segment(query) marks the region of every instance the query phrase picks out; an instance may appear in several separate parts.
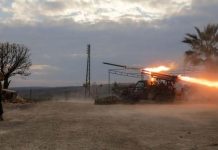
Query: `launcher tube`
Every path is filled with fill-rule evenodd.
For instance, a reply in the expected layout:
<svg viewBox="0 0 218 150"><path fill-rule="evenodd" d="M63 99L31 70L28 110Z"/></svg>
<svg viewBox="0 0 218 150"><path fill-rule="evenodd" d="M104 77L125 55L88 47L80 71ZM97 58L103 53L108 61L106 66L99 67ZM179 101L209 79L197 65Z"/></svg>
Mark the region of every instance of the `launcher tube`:
<svg viewBox="0 0 218 150"><path fill-rule="evenodd" d="M141 70L142 68L137 67L133 67L124 65L116 64L105 62L103 62L103 64L108 65L119 67L127 69L137 70Z"/></svg>

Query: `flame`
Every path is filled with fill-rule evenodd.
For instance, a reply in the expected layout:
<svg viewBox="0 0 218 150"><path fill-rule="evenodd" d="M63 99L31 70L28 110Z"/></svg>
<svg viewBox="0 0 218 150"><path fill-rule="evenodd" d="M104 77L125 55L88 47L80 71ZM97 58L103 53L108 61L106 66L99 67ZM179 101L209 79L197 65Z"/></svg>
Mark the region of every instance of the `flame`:
<svg viewBox="0 0 218 150"><path fill-rule="evenodd" d="M212 81L205 79L196 78L192 77L179 75L178 77L180 80L188 82L197 84L202 85L209 87L218 88L218 81Z"/></svg>
<svg viewBox="0 0 218 150"><path fill-rule="evenodd" d="M157 72L155 73L168 71L171 69L169 67L163 66L157 66L159 67L148 68L144 68L143 71L146 72Z"/></svg>
<svg viewBox="0 0 218 150"><path fill-rule="evenodd" d="M180 80L196 84L205 86L214 88L218 88L218 81L214 81L206 79L200 78L190 77L188 76L178 75L178 79L180 79ZM150 75L152 74L152 72L156 73L165 72L169 71L174 68L174 64L173 63L170 67L164 66L163 65L156 67L151 67L145 68L141 70L142 72L147 74ZM150 77L150 81L153 82L154 82L154 78Z"/></svg>
<svg viewBox="0 0 218 150"><path fill-rule="evenodd" d="M154 82L156 79L152 77L150 79L151 82Z"/></svg>

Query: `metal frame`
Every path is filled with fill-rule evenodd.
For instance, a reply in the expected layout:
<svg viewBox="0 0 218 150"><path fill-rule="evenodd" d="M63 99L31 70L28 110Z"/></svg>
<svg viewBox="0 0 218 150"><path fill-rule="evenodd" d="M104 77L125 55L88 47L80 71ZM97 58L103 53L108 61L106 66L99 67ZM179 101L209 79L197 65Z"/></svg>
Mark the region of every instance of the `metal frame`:
<svg viewBox="0 0 218 150"><path fill-rule="evenodd" d="M111 82L110 84L111 80L111 74L113 74L121 76L125 76L129 77L138 78L144 79L144 75L141 73L134 73L126 72L126 69L108 69L108 92L110 96L111 94Z"/></svg>

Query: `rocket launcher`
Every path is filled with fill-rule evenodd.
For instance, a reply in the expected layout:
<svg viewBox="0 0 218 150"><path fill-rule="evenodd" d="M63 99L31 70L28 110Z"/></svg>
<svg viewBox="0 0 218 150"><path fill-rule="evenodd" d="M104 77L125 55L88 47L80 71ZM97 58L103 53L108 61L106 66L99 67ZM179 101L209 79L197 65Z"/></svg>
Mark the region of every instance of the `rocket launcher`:
<svg viewBox="0 0 218 150"><path fill-rule="evenodd" d="M103 62L103 64L108 65L114 66L126 69L134 70L138 70L139 71L143 74L156 79L168 81L176 82L178 78L178 76L177 75L173 75L165 73L159 72L154 72L147 70L142 67L135 67L123 65L110 63L106 62Z"/></svg>

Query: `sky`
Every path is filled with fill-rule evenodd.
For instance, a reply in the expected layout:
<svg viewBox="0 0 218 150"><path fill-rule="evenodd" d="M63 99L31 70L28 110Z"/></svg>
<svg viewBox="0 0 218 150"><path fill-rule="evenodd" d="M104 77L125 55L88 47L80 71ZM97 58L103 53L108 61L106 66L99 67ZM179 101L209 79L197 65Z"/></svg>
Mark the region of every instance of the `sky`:
<svg viewBox="0 0 218 150"><path fill-rule="evenodd" d="M91 44L91 82L99 84L107 82L107 72L110 67L102 64L103 61L134 66L148 66L152 65L173 63L182 64L184 52L190 48L180 41L182 41L186 33L195 33L194 29L195 25L201 29L209 23L217 23L218 5L218 0L0 0L0 42L6 42L23 44L31 49L31 58L33 64L31 68L31 76L24 78L18 76L12 79L11 86L16 87L27 86L71 86L82 85L85 81L86 60L87 54L86 55L87 44Z"/></svg>

